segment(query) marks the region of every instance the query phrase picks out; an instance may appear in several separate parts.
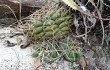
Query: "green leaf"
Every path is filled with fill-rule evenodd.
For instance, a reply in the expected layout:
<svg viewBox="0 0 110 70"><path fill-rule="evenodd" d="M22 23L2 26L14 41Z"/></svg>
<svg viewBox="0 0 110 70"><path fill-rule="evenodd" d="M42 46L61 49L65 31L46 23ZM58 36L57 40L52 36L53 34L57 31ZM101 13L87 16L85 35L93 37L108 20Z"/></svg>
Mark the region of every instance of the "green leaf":
<svg viewBox="0 0 110 70"><path fill-rule="evenodd" d="M77 5L74 1L73 3L73 0L62 0L64 3L71 7L71 8L76 10L77 9Z"/></svg>

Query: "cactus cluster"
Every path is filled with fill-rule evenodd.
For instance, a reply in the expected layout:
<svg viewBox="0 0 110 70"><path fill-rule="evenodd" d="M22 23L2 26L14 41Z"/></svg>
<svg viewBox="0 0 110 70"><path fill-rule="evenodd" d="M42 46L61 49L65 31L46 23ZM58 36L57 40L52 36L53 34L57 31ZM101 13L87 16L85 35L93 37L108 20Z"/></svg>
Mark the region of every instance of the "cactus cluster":
<svg viewBox="0 0 110 70"><path fill-rule="evenodd" d="M30 37L34 39L36 41L40 43L44 42L46 43L45 47L40 46L35 49L37 50L33 53L33 57L38 57L40 52L42 51L42 48L45 48L42 55L41 54L41 59L42 57L43 61L47 63L53 61L57 59L61 56L64 56L65 59L71 62L75 61L76 60L77 60L80 55L80 50L79 48L71 49L69 48L70 44L73 44L73 40L65 38L66 39L62 39L63 36L64 38L64 35L68 34L70 29L70 26L69 26L72 22L72 15L68 12L69 11L63 8L60 8L60 9L52 11L47 12L47 14L43 16L40 16L36 21L36 19L32 21L32 25L28 33L28 37ZM53 42L55 40L56 40L57 38L58 42ZM49 41L45 41L43 40L48 40L49 39ZM52 39L52 41L51 43L50 39ZM62 51L59 52L58 49Z"/></svg>
<svg viewBox="0 0 110 70"><path fill-rule="evenodd" d="M74 46L72 46L76 48L72 48L70 47L72 43L73 44L74 44L74 40L68 39L66 38L59 42L59 45L58 44L57 46L55 42L49 43L47 44L46 49L45 49L43 54L42 54L41 58L43 58L43 60L46 64L47 63L54 61L59 58L61 57L59 56L64 56L64 59L68 61L73 62L77 60L78 60L79 56L80 58L81 52L81 48ZM42 50L41 51L42 47L38 47L40 48L37 48L35 52L33 53L33 57L38 57L38 55ZM59 50L61 51L58 51L58 46L59 46Z"/></svg>
<svg viewBox="0 0 110 70"><path fill-rule="evenodd" d="M45 50L44 48L44 52L41 57L42 59L43 57L43 61L47 63L55 60L58 59L59 55L58 51L57 51L55 43L53 42L54 43L49 43L47 44ZM39 46L41 47L37 47L35 52L33 53L33 57L38 57L40 52L41 52L43 47Z"/></svg>
<svg viewBox="0 0 110 70"><path fill-rule="evenodd" d="M39 20L33 20L32 22L33 24L29 32L28 33L29 36L34 37L35 40L38 41L42 41L44 39L48 39L54 37L54 38L58 38L63 35L67 34L70 29L69 25L72 23L71 20L72 16L70 15L68 11L63 8L61 8L55 11L51 11L47 12L47 14L46 15L39 18L37 19Z"/></svg>

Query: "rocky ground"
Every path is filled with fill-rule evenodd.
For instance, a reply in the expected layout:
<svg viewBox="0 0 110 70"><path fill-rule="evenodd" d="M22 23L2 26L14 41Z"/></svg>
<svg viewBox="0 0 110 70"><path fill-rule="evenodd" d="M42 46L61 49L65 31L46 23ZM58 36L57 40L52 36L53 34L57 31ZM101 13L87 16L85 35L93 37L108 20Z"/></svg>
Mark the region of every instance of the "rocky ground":
<svg viewBox="0 0 110 70"><path fill-rule="evenodd" d="M31 55L32 55L32 51L33 51L32 47L29 47L25 49L21 49L19 44L18 46L17 44L16 37L10 38L8 37L13 34L11 32L11 31L15 32L19 32L11 28L6 28L8 27L4 28L0 28L0 53L1 51L0 56L0 70L33 70L33 66L34 60ZM12 43L14 44L9 46L9 43L7 41L11 42ZM23 38L21 35L20 37L23 39Z"/></svg>
<svg viewBox="0 0 110 70"><path fill-rule="evenodd" d="M32 56L33 51L34 53L33 45L31 45L28 47L24 49L22 49L21 50L20 45L24 43L26 39L24 39L26 38L22 35L15 36L11 38L9 37L15 33L21 33L16 28L12 28L8 26L11 24L12 26L12 24L17 21L16 20L12 18L7 18L7 16L4 16L4 18L1 18L0 21L0 70L34 70L34 67L33 67L35 59ZM106 44L102 47L101 47L99 42L102 40L98 38L94 35L93 36L90 32L88 39L88 40L90 43L89 45L85 45L84 41L82 44L84 45L81 47L83 50L83 56L84 54L86 59L87 65L87 66L86 70L110 70L110 54L109 50L110 50L109 46L106 46ZM38 66L38 70L81 70L80 67L79 63L71 63L66 61L61 58L60 60L56 60L56 61L50 64L43 64L43 63ZM17 42L17 37L21 38L23 40L21 44L18 45ZM29 3L29 6L30 5L34 3L35 2L30 3L30 2L27 2L27 0L20 0L23 1L25 3ZM94 33L98 33L97 32L98 31L92 30L95 31ZM10 1L14 1L14 0L10 0ZM39 1L41 0L37 0L35 1ZM97 27L100 27L98 26L100 25L96 26ZM96 30L101 29L99 28ZM15 1L19 1L17 0L15 0ZM110 30L108 29L107 29L108 31ZM99 35L100 37L100 32ZM96 29L95 27L94 29Z"/></svg>
<svg viewBox="0 0 110 70"><path fill-rule="evenodd" d="M1 27L0 30L0 53L1 51L0 56L0 70L34 70L33 67L34 61L35 59L31 56L34 50L32 46L33 45L29 45L32 47L27 47L26 49L22 49L21 50L20 45L17 45L17 41L16 38L19 37L23 40L21 44L22 44L24 40L25 42L25 38L21 35L10 38L11 35L15 33L19 33L19 31L13 28L7 27ZM110 61L109 56L106 56L109 54L105 54L105 53L102 49L104 48L99 47L95 47L95 51L93 47L92 48L90 47L85 46L83 49L85 50L83 52L86 58L87 66L87 70L110 70ZM51 64L41 64L38 68L38 70L74 70L72 69L76 70L80 70L79 64L75 64L75 63L72 64L68 62L63 60L64 59L61 59L56 61ZM9 41L14 44L12 45L8 45L10 44L6 41Z"/></svg>

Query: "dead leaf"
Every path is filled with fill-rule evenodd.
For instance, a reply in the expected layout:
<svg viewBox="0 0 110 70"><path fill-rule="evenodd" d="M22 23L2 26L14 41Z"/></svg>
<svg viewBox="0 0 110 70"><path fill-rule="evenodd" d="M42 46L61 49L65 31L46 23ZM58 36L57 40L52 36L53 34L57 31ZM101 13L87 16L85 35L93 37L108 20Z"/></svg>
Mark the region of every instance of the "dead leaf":
<svg viewBox="0 0 110 70"><path fill-rule="evenodd" d="M6 41L7 47L11 47L16 45L18 44L12 43L8 40Z"/></svg>
<svg viewBox="0 0 110 70"><path fill-rule="evenodd" d="M36 61L34 63L34 70L37 70L37 67L40 65L41 61L39 56Z"/></svg>
<svg viewBox="0 0 110 70"><path fill-rule="evenodd" d="M36 61L34 63L34 70L37 70L37 68L40 64L41 62L40 57L42 54L44 50L42 48L42 50L39 54L39 56L38 56Z"/></svg>
<svg viewBox="0 0 110 70"><path fill-rule="evenodd" d="M80 58L80 66L82 70L86 70L87 65L86 60L84 55L83 54Z"/></svg>
<svg viewBox="0 0 110 70"><path fill-rule="evenodd" d="M95 70L99 70L97 66L96 65Z"/></svg>
<svg viewBox="0 0 110 70"><path fill-rule="evenodd" d="M16 39L18 45L21 44L22 40L18 35Z"/></svg>

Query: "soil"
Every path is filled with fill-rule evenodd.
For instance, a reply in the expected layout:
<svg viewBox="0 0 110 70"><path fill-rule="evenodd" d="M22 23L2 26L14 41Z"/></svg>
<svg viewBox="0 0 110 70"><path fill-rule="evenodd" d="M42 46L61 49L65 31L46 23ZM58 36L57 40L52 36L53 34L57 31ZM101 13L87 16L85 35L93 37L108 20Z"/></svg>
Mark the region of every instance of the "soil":
<svg viewBox="0 0 110 70"><path fill-rule="evenodd" d="M15 32L19 33L19 31L9 27L1 27L0 30L0 53L1 51L0 56L0 70L33 70L33 66L34 60L31 55L32 55L32 51L33 51L32 47L29 47L25 49L21 49L19 44L18 46L17 44L16 37L10 38L9 36L15 33ZM9 43L6 41L10 41L9 42L14 44L9 46ZM22 37L24 36L18 36L24 40L25 38Z"/></svg>

